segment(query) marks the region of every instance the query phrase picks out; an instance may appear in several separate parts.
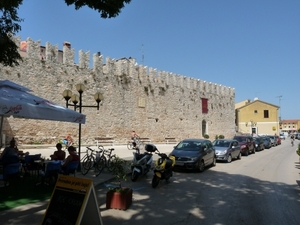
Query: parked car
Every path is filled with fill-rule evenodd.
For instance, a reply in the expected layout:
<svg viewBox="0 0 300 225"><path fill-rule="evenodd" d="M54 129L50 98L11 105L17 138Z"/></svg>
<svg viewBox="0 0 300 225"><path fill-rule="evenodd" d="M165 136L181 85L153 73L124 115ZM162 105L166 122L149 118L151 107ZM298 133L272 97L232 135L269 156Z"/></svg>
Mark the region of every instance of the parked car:
<svg viewBox="0 0 300 225"><path fill-rule="evenodd" d="M275 140L275 136L273 135L268 135L269 139L270 137L272 147L278 146L277 145L277 141Z"/></svg>
<svg viewBox="0 0 300 225"><path fill-rule="evenodd" d="M235 158L240 159L241 159L241 148L238 142L238 141L230 139L220 139L213 141L213 143L212 143L215 149L216 153L216 159L220 161L225 161L229 163Z"/></svg>
<svg viewBox="0 0 300 225"><path fill-rule="evenodd" d="M238 141L240 146L241 146L241 151L242 155L248 156L251 153L255 154L255 143L252 136L248 135L235 135L233 139Z"/></svg>
<svg viewBox="0 0 300 225"><path fill-rule="evenodd" d="M277 145L281 145L281 138L277 135L275 135L275 140L277 141Z"/></svg>
<svg viewBox="0 0 300 225"><path fill-rule="evenodd" d="M265 147L264 144L263 138L259 136L253 138L255 142L255 145L256 151L260 151L264 150Z"/></svg>
<svg viewBox="0 0 300 225"><path fill-rule="evenodd" d="M281 138L279 139L285 140L286 136L285 137L284 133L280 133L279 137Z"/></svg>
<svg viewBox="0 0 300 225"><path fill-rule="evenodd" d="M270 138L267 136L262 136L262 137L264 144L264 148L266 149L270 149L272 147L272 143Z"/></svg>
<svg viewBox="0 0 300 225"><path fill-rule="evenodd" d="M194 170L197 169L201 172L203 172L206 166L215 166L216 164L216 157L215 150L213 146L211 141L206 139L184 139L177 144L169 155L175 156L176 161L175 164L174 169L179 168L190 170Z"/></svg>

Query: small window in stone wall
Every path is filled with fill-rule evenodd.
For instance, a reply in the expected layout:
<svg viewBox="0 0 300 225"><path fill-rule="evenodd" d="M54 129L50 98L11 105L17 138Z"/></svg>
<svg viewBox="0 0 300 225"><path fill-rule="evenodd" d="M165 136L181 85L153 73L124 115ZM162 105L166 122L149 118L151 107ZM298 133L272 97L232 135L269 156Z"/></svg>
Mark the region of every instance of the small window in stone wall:
<svg viewBox="0 0 300 225"><path fill-rule="evenodd" d="M208 99L204 98L201 98L202 102L202 113L208 113Z"/></svg>
<svg viewBox="0 0 300 225"><path fill-rule="evenodd" d="M145 108L146 104L145 98L139 97L138 102L138 107L143 108Z"/></svg>
<svg viewBox="0 0 300 225"><path fill-rule="evenodd" d="M257 114L257 110L254 110L254 114Z"/></svg>

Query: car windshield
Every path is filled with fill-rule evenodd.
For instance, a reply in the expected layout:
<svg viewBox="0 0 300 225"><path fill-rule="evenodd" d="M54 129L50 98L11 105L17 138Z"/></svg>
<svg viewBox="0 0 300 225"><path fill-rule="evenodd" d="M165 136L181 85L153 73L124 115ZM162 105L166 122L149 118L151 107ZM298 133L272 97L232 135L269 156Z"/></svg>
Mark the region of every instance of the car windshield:
<svg viewBox="0 0 300 225"><path fill-rule="evenodd" d="M199 151L203 145L204 144L198 141L183 141L181 142L176 146L176 150L181 150L185 151L183 150L190 151Z"/></svg>
<svg viewBox="0 0 300 225"><path fill-rule="evenodd" d="M221 147L229 147L230 146L230 142L229 141L221 140L215 140L213 143L214 146Z"/></svg>
<svg viewBox="0 0 300 225"><path fill-rule="evenodd" d="M246 142L246 137L235 137L233 138L239 142Z"/></svg>

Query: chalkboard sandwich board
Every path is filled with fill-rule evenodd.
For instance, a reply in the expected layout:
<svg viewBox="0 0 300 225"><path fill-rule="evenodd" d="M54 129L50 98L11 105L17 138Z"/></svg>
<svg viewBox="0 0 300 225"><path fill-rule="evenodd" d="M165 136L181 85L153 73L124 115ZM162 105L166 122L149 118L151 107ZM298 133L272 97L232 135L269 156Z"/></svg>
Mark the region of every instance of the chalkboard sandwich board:
<svg viewBox="0 0 300 225"><path fill-rule="evenodd" d="M90 224L92 220L94 225L98 225L96 224L103 225L97 201L93 184L92 180L90 179L79 178L71 176L59 175L58 179L53 192L49 203L43 218L41 225L80 225Z"/></svg>

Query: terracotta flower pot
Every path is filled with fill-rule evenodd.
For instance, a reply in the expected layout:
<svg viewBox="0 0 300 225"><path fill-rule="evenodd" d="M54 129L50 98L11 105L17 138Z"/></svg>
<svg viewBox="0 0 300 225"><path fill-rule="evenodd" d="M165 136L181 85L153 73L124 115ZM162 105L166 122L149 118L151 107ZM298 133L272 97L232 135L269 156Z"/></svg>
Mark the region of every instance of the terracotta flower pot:
<svg viewBox="0 0 300 225"><path fill-rule="evenodd" d="M124 188L122 189L125 191L117 192L113 190L109 190L106 194L106 208L109 209L116 209L125 210L131 205L132 201L132 189Z"/></svg>

